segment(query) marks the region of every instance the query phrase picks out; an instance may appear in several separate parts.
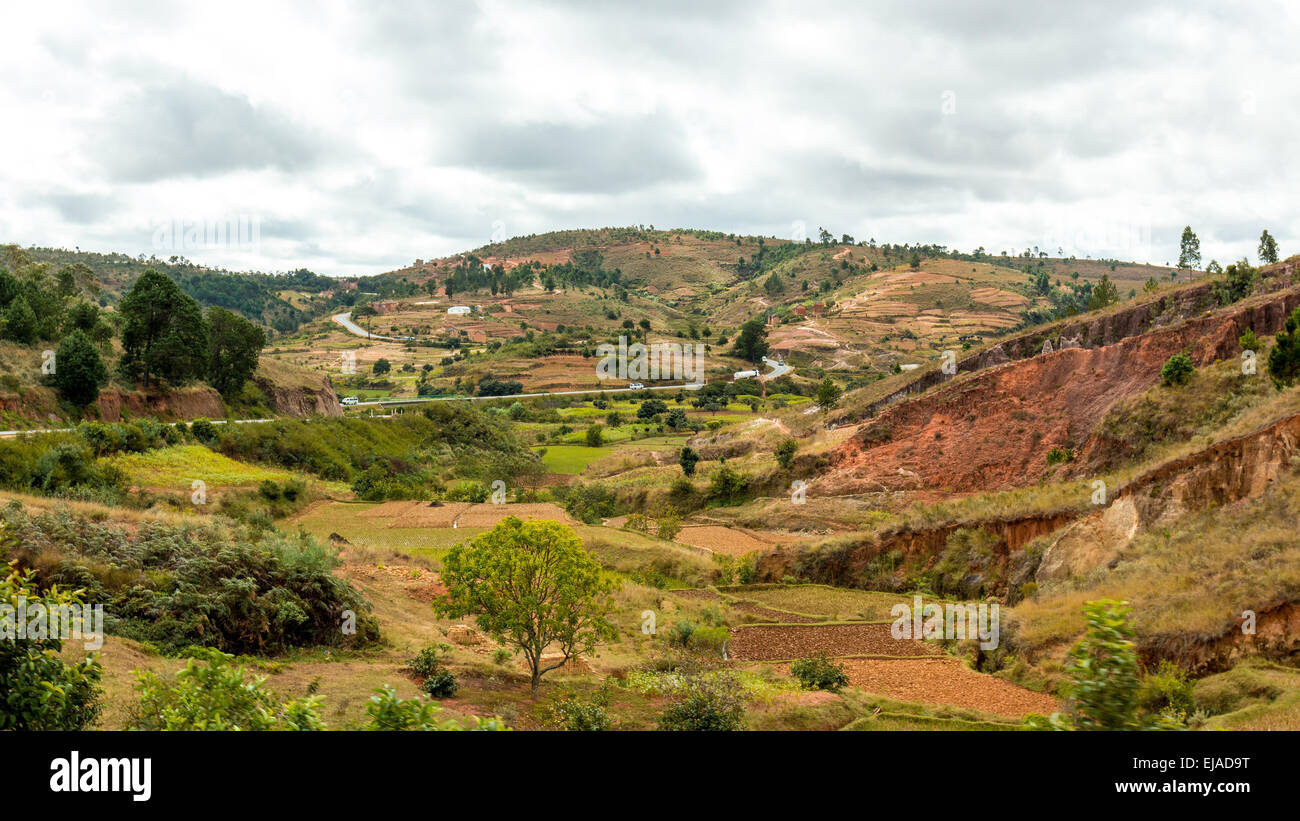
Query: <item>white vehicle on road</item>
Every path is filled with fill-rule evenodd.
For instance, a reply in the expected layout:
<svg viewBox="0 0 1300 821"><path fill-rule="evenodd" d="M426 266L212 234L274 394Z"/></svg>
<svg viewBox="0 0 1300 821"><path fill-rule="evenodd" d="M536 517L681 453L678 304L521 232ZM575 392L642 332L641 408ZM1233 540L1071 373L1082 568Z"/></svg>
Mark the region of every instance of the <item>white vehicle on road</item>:
<svg viewBox="0 0 1300 821"><path fill-rule="evenodd" d="M628 385L628 390L641 390L645 388L644 384L640 382L633 382Z"/></svg>
<svg viewBox="0 0 1300 821"><path fill-rule="evenodd" d="M348 396L341 399L341 404L345 406L357 405L359 401L357 396Z"/></svg>

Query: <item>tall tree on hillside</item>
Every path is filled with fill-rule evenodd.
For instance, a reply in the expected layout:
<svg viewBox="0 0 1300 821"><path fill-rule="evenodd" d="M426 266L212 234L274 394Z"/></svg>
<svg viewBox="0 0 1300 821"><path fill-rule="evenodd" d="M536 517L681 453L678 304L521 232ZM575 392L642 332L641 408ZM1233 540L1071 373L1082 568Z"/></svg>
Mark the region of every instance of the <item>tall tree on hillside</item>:
<svg viewBox="0 0 1300 821"><path fill-rule="evenodd" d="M1276 387L1280 390L1292 386L1300 375L1300 306L1284 322L1284 330L1275 336L1276 344L1269 354L1268 367L1270 375Z"/></svg>
<svg viewBox="0 0 1300 821"><path fill-rule="evenodd" d="M1087 311L1097 310L1118 302L1120 298L1117 288L1110 280L1108 274L1103 274L1102 278L1094 288L1087 304Z"/></svg>
<svg viewBox="0 0 1300 821"><path fill-rule="evenodd" d="M186 294L167 276L151 268L142 274L119 304L119 311L123 317L122 341L124 350L120 367L125 374L133 378L140 378L147 387L155 376L174 382L203 377L206 372L208 352L208 330L198 303Z"/></svg>
<svg viewBox="0 0 1300 821"><path fill-rule="evenodd" d="M236 395L256 370L261 349L266 344L266 335L262 329L245 319L223 308L211 306L206 315L209 331L208 382L227 398Z"/></svg>
<svg viewBox="0 0 1300 821"><path fill-rule="evenodd" d="M9 303L4 316L4 336L9 339L22 344L29 344L35 340L37 333L37 317L25 297L19 295Z"/></svg>
<svg viewBox="0 0 1300 821"><path fill-rule="evenodd" d="M79 407L84 407L94 401L98 396L100 386L107 381L108 372L94 343L82 329L74 329L64 337L57 350L55 358L55 369L52 380L55 386L66 399Z"/></svg>
<svg viewBox="0 0 1300 821"><path fill-rule="evenodd" d="M736 355L751 362L758 363L770 348L766 340L767 332L765 320L761 316L752 318L744 323L736 340L734 351Z"/></svg>
<svg viewBox="0 0 1300 821"><path fill-rule="evenodd" d="M1183 269L1193 269L1199 267L1201 260L1200 246L1199 239L1189 226L1186 226L1182 234L1180 245L1180 254L1177 268Z"/></svg>
<svg viewBox="0 0 1300 821"><path fill-rule="evenodd" d="M1264 230L1261 235L1258 248L1258 254L1262 264L1272 264L1277 262L1279 257L1277 243L1267 230Z"/></svg>

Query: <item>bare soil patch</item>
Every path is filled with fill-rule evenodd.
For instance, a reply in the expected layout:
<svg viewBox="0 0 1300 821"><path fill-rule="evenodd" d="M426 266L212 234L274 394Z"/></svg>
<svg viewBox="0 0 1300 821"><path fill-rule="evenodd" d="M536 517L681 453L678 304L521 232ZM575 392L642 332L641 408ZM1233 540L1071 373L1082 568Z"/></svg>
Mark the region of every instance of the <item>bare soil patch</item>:
<svg viewBox="0 0 1300 821"><path fill-rule="evenodd" d="M845 623L847 624L773 625L750 626L735 628L727 648L729 656L742 661L791 660L809 657L822 653L836 657L863 655L923 657L940 655L941 651L933 645L910 639L898 640L890 636L890 623Z"/></svg>
<svg viewBox="0 0 1300 821"><path fill-rule="evenodd" d="M765 552L773 548L772 544L760 540L744 532L723 526L695 526L683 528L676 537L676 542L706 549L712 552L730 556L742 556L752 552Z"/></svg>
<svg viewBox="0 0 1300 821"><path fill-rule="evenodd" d="M957 658L899 660L843 659L838 662L846 668L851 685L867 691L902 701L949 705L974 709L1010 718L1021 718L1030 713L1050 714L1060 708L1056 699L1049 695L1028 690L1001 679L971 671ZM781 665L778 669L788 673L788 665Z"/></svg>
<svg viewBox="0 0 1300 821"><path fill-rule="evenodd" d="M406 510L391 523L389 527L399 528L403 527L424 528L450 528L459 516L474 505L468 502L448 502L435 504L421 503Z"/></svg>

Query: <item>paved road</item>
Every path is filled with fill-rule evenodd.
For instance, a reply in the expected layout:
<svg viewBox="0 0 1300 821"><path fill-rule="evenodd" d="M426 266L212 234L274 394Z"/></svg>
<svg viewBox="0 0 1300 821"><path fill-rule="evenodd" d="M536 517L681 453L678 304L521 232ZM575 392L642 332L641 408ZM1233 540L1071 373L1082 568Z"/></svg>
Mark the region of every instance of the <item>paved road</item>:
<svg viewBox="0 0 1300 821"><path fill-rule="evenodd" d="M774 369L770 372L759 377L765 381L777 378L787 373L792 370L791 366L772 360L765 356L761 360Z"/></svg>
<svg viewBox="0 0 1300 821"><path fill-rule="evenodd" d="M345 312L333 316L332 319L354 335L367 339L374 340L402 342L412 341L414 337L391 337L371 334L365 329L361 327L351 320L351 312Z"/></svg>

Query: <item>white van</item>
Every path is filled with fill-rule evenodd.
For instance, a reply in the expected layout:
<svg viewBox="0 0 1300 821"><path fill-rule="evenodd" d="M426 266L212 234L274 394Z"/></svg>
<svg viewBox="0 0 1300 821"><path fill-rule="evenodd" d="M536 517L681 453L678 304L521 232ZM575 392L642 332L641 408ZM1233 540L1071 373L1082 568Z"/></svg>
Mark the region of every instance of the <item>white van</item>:
<svg viewBox="0 0 1300 821"><path fill-rule="evenodd" d="M645 388L644 384L640 382L631 382L628 387L629 390L641 390Z"/></svg>
<svg viewBox="0 0 1300 821"><path fill-rule="evenodd" d="M357 396L347 396L341 400L341 404L345 406L357 405L359 401Z"/></svg>

